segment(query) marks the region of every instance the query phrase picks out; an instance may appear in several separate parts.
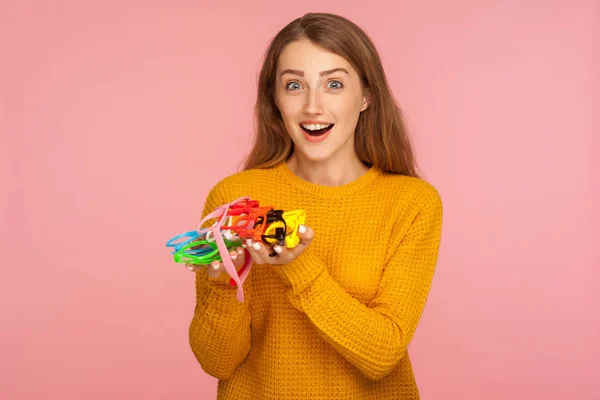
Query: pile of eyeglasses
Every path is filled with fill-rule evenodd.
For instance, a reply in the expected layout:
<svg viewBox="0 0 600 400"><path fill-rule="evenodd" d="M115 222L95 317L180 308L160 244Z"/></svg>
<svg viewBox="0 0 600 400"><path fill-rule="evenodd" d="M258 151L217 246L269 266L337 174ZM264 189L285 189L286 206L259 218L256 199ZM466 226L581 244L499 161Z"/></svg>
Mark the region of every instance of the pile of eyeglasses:
<svg viewBox="0 0 600 400"><path fill-rule="evenodd" d="M208 265L215 261L222 262L229 276L231 286L238 286L237 297L239 301L244 302L242 285L249 273L252 262L250 254L245 249L245 263L237 272L229 252L239 247L245 239L293 248L299 243L298 226L305 223L306 214L304 210L285 211L277 210L270 206L260 206L259 202L248 197L242 197L232 202L227 203L217 208L202 219L196 230L183 233L172 238L165 245L173 248L173 257L175 262L200 265ZM202 228L210 219L217 219L212 226ZM275 251L270 256L276 256Z"/></svg>

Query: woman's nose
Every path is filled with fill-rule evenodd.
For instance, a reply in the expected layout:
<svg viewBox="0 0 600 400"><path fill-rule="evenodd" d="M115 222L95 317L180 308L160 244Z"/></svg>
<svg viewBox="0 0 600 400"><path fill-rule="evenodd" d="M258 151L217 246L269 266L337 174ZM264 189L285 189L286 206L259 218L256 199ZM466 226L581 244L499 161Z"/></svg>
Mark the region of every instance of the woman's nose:
<svg viewBox="0 0 600 400"><path fill-rule="evenodd" d="M323 113L323 106L321 96L321 94L316 91L312 91L308 94L306 103L305 108L306 113L309 114L318 115Z"/></svg>

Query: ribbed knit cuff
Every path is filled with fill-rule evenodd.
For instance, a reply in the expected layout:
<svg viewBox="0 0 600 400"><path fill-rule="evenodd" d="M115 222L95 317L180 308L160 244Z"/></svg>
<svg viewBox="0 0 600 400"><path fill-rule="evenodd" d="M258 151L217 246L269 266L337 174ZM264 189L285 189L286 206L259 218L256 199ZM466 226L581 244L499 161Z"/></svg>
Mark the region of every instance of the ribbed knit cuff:
<svg viewBox="0 0 600 400"><path fill-rule="evenodd" d="M219 276L215 278L211 277L207 274L207 280L211 285L220 286L225 286L230 287L230 281L231 277L225 272L221 272Z"/></svg>
<svg viewBox="0 0 600 400"><path fill-rule="evenodd" d="M210 285L217 286L224 286L232 288L230 284L231 278L226 271L222 271L219 276L214 278L209 275L208 276L208 271L203 272L205 273L207 277L207 281ZM236 271L239 271L241 267L237 268L236 267ZM206 268L210 268L210 265L206 267Z"/></svg>
<svg viewBox="0 0 600 400"><path fill-rule="evenodd" d="M287 264L273 266L274 269L282 279L285 285L292 288L296 292L303 290L305 288L319 276L324 270L324 266L320 259L312 252L310 247L307 247L295 260Z"/></svg>

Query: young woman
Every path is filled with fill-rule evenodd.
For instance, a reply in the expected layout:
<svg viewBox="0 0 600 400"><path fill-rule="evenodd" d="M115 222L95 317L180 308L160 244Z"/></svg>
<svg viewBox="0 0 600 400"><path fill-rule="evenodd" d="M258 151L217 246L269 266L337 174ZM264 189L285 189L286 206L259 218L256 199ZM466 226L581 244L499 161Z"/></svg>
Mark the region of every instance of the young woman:
<svg viewBox="0 0 600 400"><path fill-rule="evenodd" d="M436 265L441 234L442 206L439 194L434 187L417 176L413 154L399 108L394 102L375 46L359 27L338 15L310 13L290 23L279 32L269 46L260 74L256 109L257 133L255 145L246 161L245 170L217 182L205 201L204 216L222 204L247 196L280 210L306 210L307 221L300 231L301 243L292 249L259 242L243 244L253 259L253 267L243 286L246 301L240 302L219 261L209 266L187 266L196 272L197 303L189 331L190 345L205 372L218 378L218 399L419 399L418 391L407 351L425 304ZM241 247L230 254L237 268L244 264L245 253Z"/></svg>

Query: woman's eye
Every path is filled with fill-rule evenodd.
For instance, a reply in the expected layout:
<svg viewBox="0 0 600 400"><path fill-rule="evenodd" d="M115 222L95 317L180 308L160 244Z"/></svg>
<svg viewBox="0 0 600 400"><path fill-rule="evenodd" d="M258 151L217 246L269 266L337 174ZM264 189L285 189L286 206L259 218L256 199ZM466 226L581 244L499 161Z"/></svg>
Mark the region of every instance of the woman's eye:
<svg viewBox="0 0 600 400"><path fill-rule="evenodd" d="M336 80L328 82L328 88L333 89L340 89L344 86L343 85L340 81L334 81ZM333 84L333 86L330 85Z"/></svg>
<svg viewBox="0 0 600 400"><path fill-rule="evenodd" d="M298 82L291 82L286 85L286 90L295 90L300 88L300 86Z"/></svg>

